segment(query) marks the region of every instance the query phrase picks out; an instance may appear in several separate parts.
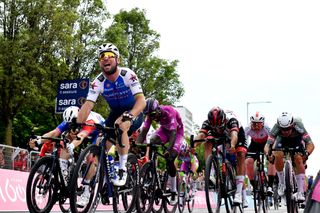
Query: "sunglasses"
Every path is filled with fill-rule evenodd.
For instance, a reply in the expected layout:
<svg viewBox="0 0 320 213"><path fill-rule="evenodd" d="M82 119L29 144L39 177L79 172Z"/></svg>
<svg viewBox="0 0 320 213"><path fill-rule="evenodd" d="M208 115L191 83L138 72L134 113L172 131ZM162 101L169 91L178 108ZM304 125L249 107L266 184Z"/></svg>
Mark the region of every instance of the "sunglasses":
<svg viewBox="0 0 320 213"><path fill-rule="evenodd" d="M117 56L112 52L104 52L100 54L99 59L100 60L104 59L106 57L110 58L114 58Z"/></svg>
<svg viewBox="0 0 320 213"><path fill-rule="evenodd" d="M149 116L149 117L153 118L156 117L157 113L158 112L154 111L148 114Z"/></svg>

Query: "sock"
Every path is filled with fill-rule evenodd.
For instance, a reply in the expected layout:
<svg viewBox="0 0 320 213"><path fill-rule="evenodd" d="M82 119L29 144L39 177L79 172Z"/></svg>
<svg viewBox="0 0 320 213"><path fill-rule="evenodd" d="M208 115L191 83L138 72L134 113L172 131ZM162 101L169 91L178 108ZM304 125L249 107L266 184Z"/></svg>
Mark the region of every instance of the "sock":
<svg viewBox="0 0 320 213"><path fill-rule="evenodd" d="M242 191L244 179L244 176L242 175L240 176L236 176L236 182L237 188L236 193L240 193L241 195Z"/></svg>
<svg viewBox="0 0 320 213"><path fill-rule="evenodd" d="M275 176L271 175L268 175L268 186L272 188L273 186L273 184Z"/></svg>
<svg viewBox="0 0 320 213"><path fill-rule="evenodd" d="M300 174L296 175L296 176L298 188L299 193L300 192L304 192L305 180L305 174Z"/></svg>
<svg viewBox="0 0 320 213"><path fill-rule="evenodd" d="M243 189L242 192L242 199L245 200L246 200L246 189Z"/></svg>
<svg viewBox="0 0 320 213"><path fill-rule="evenodd" d="M279 183L284 185L284 172L282 171L278 172L280 171L277 171L278 179L279 179Z"/></svg>
<svg viewBox="0 0 320 213"><path fill-rule="evenodd" d="M68 163L69 162L65 159L61 159L61 158L59 159L61 170L62 173L64 178L65 183L66 185L69 178Z"/></svg>
<svg viewBox="0 0 320 213"><path fill-rule="evenodd" d="M119 155L119 169L121 169L125 171L127 171L126 165L128 157L128 154L123 154L125 155Z"/></svg>
<svg viewBox="0 0 320 213"><path fill-rule="evenodd" d="M177 192L176 185L176 176L172 177L169 175L168 180L171 185L171 192Z"/></svg>

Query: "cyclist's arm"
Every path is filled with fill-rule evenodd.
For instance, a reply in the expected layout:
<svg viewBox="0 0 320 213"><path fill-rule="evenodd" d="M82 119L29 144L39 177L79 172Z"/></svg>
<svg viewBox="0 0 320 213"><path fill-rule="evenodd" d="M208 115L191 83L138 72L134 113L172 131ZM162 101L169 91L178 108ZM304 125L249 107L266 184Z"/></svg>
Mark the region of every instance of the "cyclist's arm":
<svg viewBox="0 0 320 213"><path fill-rule="evenodd" d="M200 132L199 134L195 136L194 140L198 140L205 139L207 135L208 134L203 133L205 132ZM200 145L202 143L200 142L196 142L194 145L194 147L196 147Z"/></svg>
<svg viewBox="0 0 320 213"><path fill-rule="evenodd" d="M236 131L232 131L230 132L231 142L231 147L234 148L235 148L238 141L238 132Z"/></svg>
<svg viewBox="0 0 320 213"><path fill-rule="evenodd" d="M87 119L90 113L94 106L94 102L89 100L87 100L82 106L78 114L77 121L77 123L84 123Z"/></svg>
<svg viewBox="0 0 320 213"><path fill-rule="evenodd" d="M135 103L133 107L130 111L130 112L133 116L134 118L136 117L142 112L146 105L145 96L144 97L143 93L139 93L134 96L135 98Z"/></svg>
<svg viewBox="0 0 320 213"><path fill-rule="evenodd" d="M138 134L137 143L140 144L144 142L142 141L144 141L149 130L148 128L144 127L143 127L139 135Z"/></svg>

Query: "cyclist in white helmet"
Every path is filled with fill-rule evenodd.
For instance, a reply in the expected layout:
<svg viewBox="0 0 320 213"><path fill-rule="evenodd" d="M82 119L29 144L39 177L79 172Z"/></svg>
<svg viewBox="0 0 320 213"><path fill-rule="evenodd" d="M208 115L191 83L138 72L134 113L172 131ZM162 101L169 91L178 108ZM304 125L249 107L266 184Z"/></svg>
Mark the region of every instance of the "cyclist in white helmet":
<svg viewBox="0 0 320 213"><path fill-rule="evenodd" d="M284 112L277 118L277 123L273 127L269 135L267 143L265 147L265 154L269 154L270 144L274 147L288 147L293 148L299 146L303 149L305 149L306 155L299 154L295 154L294 159L294 167L295 167L297 183L298 187L298 191L295 195L296 199L300 202L306 201L304 195L305 189L305 163L308 157L314 150L314 145L312 141L301 120L302 119L294 118L290 113ZM278 192L280 196L284 195L285 186L283 169L284 167L284 153L281 151L274 151L275 161L275 165L277 173L279 180L279 185Z"/></svg>
<svg viewBox="0 0 320 213"><path fill-rule="evenodd" d="M60 156L60 164L63 176L64 175L65 182L67 185L70 177L69 170L69 164L67 159L69 159L71 154L72 157L74 148L80 145L83 141L86 138L90 135L94 144L98 136L98 131L95 130L95 127L83 125L81 128L71 128L72 123L74 118L75 120L78 115L79 107L75 106L70 106L64 110L63 115L63 121L56 128L42 136L47 137L59 137L62 133L70 128L70 130L67 136L71 141L66 148L62 149ZM54 146L54 144L47 140L43 139L32 139L29 141L29 145L32 149L34 147L36 142L38 145L42 145L41 150L39 156L42 157L47 153L52 153ZM91 124L97 123L100 124L104 124L104 118L99 114L95 112L91 112L87 119L86 123Z"/></svg>
<svg viewBox="0 0 320 213"><path fill-rule="evenodd" d="M129 136L140 127L143 121L143 114L142 112L146 104L146 103L142 88L140 84L137 76L131 69L119 66L120 60L120 53L118 48L112 43L107 43L101 45L98 49L98 58L101 72L92 82L87 97L86 101L80 109L77 122L81 123L84 122L93 108L100 94L101 94L108 104L110 108L110 113L104 124L109 127L114 127L115 124L118 124L123 133L122 134L122 143L125 147L119 147L117 144L117 149L119 156L119 171L116 175L116 178L112 179L113 184L117 186L122 186L125 184L127 176L126 166L128 155L128 151L130 147L129 140ZM107 150L113 145L111 143L107 143ZM111 137L115 137L115 135L111 135Z"/></svg>
<svg viewBox="0 0 320 213"><path fill-rule="evenodd" d="M267 141L270 130L269 126L265 123L265 117L259 112L254 113L250 118L250 124L249 126L245 128L245 133L247 138L251 138L250 144L248 148L248 152L253 153L257 153L264 152L264 148ZM252 186L255 187L254 178L254 161L257 159L251 156L247 156L246 161L246 172ZM274 180L274 178L276 173L274 165L270 157L270 161L268 165L268 187L267 192L270 197L273 193L272 188Z"/></svg>

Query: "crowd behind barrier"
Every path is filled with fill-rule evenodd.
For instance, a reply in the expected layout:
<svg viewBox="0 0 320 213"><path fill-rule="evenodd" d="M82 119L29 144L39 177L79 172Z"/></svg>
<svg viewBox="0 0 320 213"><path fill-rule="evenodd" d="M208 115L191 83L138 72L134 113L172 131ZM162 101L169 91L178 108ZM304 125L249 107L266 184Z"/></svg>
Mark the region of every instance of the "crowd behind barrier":
<svg viewBox="0 0 320 213"><path fill-rule="evenodd" d="M31 168L34 163L39 157L39 152L37 151L28 151L27 149L23 149L18 147L8 146L9 145L0 144L0 168L3 169L17 170L27 172L29 172Z"/></svg>

